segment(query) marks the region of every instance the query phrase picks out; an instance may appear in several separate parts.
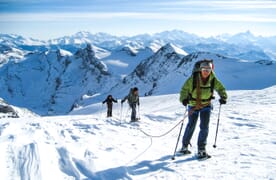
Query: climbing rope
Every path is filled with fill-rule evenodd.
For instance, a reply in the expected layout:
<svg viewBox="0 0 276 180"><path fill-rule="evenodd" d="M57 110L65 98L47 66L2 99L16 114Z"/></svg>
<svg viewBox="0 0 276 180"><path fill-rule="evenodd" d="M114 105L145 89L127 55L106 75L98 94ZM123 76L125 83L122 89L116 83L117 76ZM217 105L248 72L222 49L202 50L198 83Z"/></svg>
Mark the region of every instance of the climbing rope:
<svg viewBox="0 0 276 180"><path fill-rule="evenodd" d="M185 111L183 119L181 120L173 127L168 131L160 135L151 135L147 133L140 128L137 129L140 131L145 135L151 138L159 138L165 136L171 132L180 124L181 124L181 122L185 120L188 115L187 112L187 108L186 111Z"/></svg>

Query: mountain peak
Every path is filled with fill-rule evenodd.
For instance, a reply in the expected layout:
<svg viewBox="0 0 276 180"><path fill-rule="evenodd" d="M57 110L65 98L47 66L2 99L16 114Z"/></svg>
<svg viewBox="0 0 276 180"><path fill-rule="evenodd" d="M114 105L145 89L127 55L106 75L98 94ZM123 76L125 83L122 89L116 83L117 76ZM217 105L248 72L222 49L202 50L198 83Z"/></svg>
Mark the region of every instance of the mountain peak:
<svg viewBox="0 0 276 180"><path fill-rule="evenodd" d="M254 38L255 37L253 33L252 35L252 32L249 30L245 31L247 32L242 32L235 35L237 36L247 38Z"/></svg>
<svg viewBox="0 0 276 180"><path fill-rule="evenodd" d="M175 45L171 43L167 43L165 46L161 47L161 49L159 50L164 51L168 53L172 53L174 52L178 54L186 56L188 53L183 50Z"/></svg>
<svg viewBox="0 0 276 180"><path fill-rule="evenodd" d="M75 36L80 37L86 37L90 35L91 35L91 33L87 31L80 31L76 33Z"/></svg>
<svg viewBox="0 0 276 180"><path fill-rule="evenodd" d="M91 60L95 58L95 53L93 49L91 44L89 43L87 43L86 47L83 49L79 49L76 53L77 56L80 57L86 57L87 55L88 59L89 59Z"/></svg>

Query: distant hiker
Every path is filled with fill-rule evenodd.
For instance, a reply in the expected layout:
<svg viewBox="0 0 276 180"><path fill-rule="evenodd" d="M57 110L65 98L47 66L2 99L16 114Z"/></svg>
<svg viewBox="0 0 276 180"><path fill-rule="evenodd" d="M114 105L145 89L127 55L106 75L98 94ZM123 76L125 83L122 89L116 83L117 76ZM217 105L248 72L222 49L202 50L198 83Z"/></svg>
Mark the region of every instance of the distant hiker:
<svg viewBox="0 0 276 180"><path fill-rule="evenodd" d="M137 121L139 119L136 116L137 112L136 114L136 108L137 104L138 106L140 105L139 102L139 95L138 88L136 87L132 88L131 87L129 94L123 98L121 102L123 104L127 99L128 101L128 103L132 111L131 114L131 122Z"/></svg>
<svg viewBox="0 0 276 180"><path fill-rule="evenodd" d="M113 102L117 103L117 100L113 99L112 95L108 95L106 99L102 102L103 104L106 103L107 105L107 117L112 117L112 110Z"/></svg>
<svg viewBox="0 0 276 180"><path fill-rule="evenodd" d="M227 96L226 91L224 87L221 82L217 79L213 71L213 60L203 60L196 63L191 77L187 79L182 88L180 94L180 102L186 107L188 104L188 123L186 127L182 142L183 145L180 152L184 154L192 153L188 150L188 146L192 137L197 121L199 115L200 117L200 133L199 131L197 146L198 144L198 157L201 158L210 157L207 153L205 147L207 143L207 139L209 128L209 123L211 111L211 100L214 99L213 94L213 90L217 91L220 97L219 101L221 105L222 104L226 104Z"/></svg>

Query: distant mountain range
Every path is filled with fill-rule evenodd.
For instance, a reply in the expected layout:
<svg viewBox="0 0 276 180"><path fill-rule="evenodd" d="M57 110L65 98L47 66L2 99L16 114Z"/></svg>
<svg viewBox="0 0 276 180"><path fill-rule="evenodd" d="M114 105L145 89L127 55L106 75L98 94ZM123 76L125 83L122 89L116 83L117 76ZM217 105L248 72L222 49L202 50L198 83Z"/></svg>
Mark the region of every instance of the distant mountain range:
<svg viewBox="0 0 276 180"><path fill-rule="evenodd" d="M0 34L0 40L1 46L16 47L25 50L43 50L51 48L60 48L75 52L78 48L83 47L88 43L104 49L111 50L126 46L130 46L136 49L142 49L146 47L152 47L157 45L162 46L168 43L172 43L182 48L189 48L189 53L203 48L209 52L220 53L217 51L224 51L230 48L235 56L239 54L245 54L248 52L256 51L266 55L271 59L269 60L275 59L276 43L276 36L269 37L255 36L249 31L233 35L225 34L214 37L205 38L178 30L174 30L153 34L154 35L145 34L128 37L124 36L115 36L104 33L100 33L92 34L88 32L79 32L71 36L66 36L59 38L46 41L38 40L30 38L25 38L18 35ZM230 56L232 56L231 52L228 52ZM222 46L222 49L218 48ZM242 49L238 48L242 47Z"/></svg>
<svg viewBox="0 0 276 180"><path fill-rule="evenodd" d="M27 108L40 115L59 114L66 114L74 108L101 101L106 95L110 93L119 98L127 94L131 86L139 86L140 94L144 96L174 93L178 93L184 81L190 76L193 65L196 61L206 58L215 60L215 72L228 89L260 89L276 84L275 64L276 50L276 37L257 37L248 32L232 35L224 35L208 38L204 38L177 30L172 30L151 35L145 34L129 37L124 36L118 37L103 33L92 34L88 32L80 32L73 35L46 41L37 40L16 35L0 34L0 97L9 103L18 106Z"/></svg>

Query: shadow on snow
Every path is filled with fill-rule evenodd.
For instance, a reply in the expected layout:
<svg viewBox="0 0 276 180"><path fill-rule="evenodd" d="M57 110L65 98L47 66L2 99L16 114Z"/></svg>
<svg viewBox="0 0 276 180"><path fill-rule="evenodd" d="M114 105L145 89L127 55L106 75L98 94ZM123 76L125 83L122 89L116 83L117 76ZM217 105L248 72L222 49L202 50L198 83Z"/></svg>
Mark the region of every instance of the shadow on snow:
<svg viewBox="0 0 276 180"><path fill-rule="evenodd" d="M146 174L151 173L155 171L161 171L159 170L165 171L174 172L174 169L173 169L168 166L172 163L182 163L190 161L195 160L195 157L191 157L179 160L171 160L172 156L168 155L165 156L160 158L161 159L150 161L148 160L142 161L134 165L128 166L121 166L104 170L103 171L95 172L93 177L89 177L87 180L94 179L98 180L119 179L124 179L128 180L133 179L131 176L145 175Z"/></svg>

